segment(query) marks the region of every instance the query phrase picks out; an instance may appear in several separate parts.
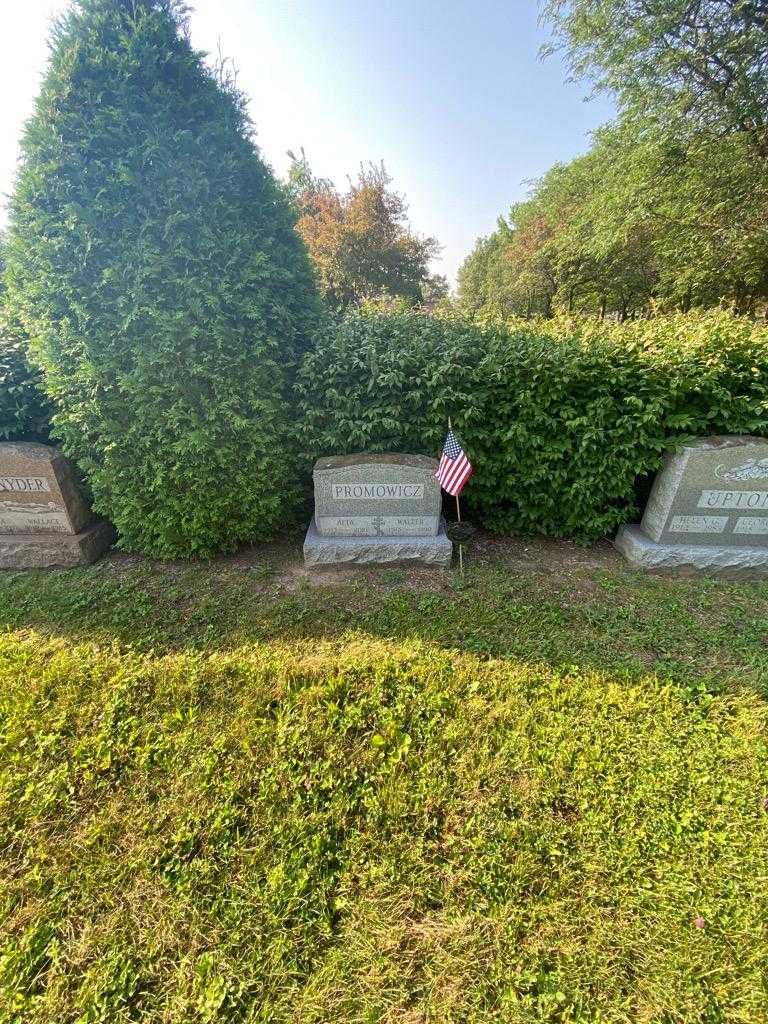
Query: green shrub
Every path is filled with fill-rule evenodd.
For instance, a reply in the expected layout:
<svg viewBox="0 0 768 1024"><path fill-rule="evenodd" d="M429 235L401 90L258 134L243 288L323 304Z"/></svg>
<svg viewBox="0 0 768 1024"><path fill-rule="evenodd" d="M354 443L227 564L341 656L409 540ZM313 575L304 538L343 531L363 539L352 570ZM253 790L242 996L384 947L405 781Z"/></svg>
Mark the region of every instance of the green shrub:
<svg viewBox="0 0 768 1024"><path fill-rule="evenodd" d="M458 319L439 319L417 314L354 317L325 331L313 353L306 355L298 383L305 448L314 455L359 450L409 450L436 455L450 414L477 471L465 492L467 505L490 529L588 539L603 536L637 513L634 496L637 478L658 468L662 454L685 436L719 433L759 433L768 430L768 330L722 312L616 325L555 321L484 327Z"/></svg>
<svg viewBox="0 0 768 1024"><path fill-rule="evenodd" d="M305 451L313 458L320 454L360 451L409 451L435 454L442 443L446 416L467 409L471 389L467 387L466 370L477 376L477 368L483 357L483 335L463 322L438 318L403 310L386 312L372 311L353 313L341 322L331 321L318 335L313 350L305 355L297 384L302 420L299 426Z"/></svg>
<svg viewBox="0 0 768 1024"><path fill-rule="evenodd" d="M96 509L116 522L124 548L170 557L204 556L271 533L286 519L297 491L287 401L295 361L306 346L318 307L310 267L281 191L253 144L242 97L209 70L184 36L180 5L168 0L80 0L56 29L48 74L24 138L22 166L12 205L8 265L11 292L35 344L34 357L44 370L46 390L57 402L56 432L91 484Z"/></svg>
<svg viewBox="0 0 768 1024"><path fill-rule="evenodd" d="M40 389L41 372L30 364L27 355L28 342L9 310L0 283L0 440L27 440L44 441L48 439L52 408Z"/></svg>

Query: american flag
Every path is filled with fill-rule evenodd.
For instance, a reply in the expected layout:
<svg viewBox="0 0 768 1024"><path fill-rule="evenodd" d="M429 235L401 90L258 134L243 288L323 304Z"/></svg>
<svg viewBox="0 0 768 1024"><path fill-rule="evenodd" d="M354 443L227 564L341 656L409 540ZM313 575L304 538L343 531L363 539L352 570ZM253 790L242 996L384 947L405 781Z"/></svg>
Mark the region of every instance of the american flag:
<svg viewBox="0 0 768 1024"><path fill-rule="evenodd" d="M444 445L438 469L435 475L443 489L453 496L458 496L473 472L473 468L465 453L459 444L452 430L449 429Z"/></svg>

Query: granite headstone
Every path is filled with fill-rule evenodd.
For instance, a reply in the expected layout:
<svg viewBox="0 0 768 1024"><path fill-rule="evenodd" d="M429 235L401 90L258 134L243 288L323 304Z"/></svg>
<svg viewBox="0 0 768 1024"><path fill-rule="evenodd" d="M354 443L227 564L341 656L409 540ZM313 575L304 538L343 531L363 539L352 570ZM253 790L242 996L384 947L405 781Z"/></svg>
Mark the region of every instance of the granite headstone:
<svg viewBox="0 0 768 1024"><path fill-rule="evenodd" d="M0 568L36 568L52 566L72 566L91 563L113 543L113 529L107 522L95 522L79 488L71 463L55 448L41 444L22 442L0 442Z"/></svg>
<svg viewBox="0 0 768 1024"><path fill-rule="evenodd" d="M697 439L685 444L677 451L668 455L655 481L640 525L622 527L617 534L616 545L632 564L649 569L684 569L725 576L768 575L768 438L729 435Z"/></svg>
<svg viewBox="0 0 768 1024"><path fill-rule="evenodd" d="M315 566L351 563L358 564L415 561L438 565L450 564L452 549L441 516L441 491L435 476L438 461L424 456L404 454L360 454L319 459L314 468L315 513L305 539L304 552L306 565Z"/></svg>

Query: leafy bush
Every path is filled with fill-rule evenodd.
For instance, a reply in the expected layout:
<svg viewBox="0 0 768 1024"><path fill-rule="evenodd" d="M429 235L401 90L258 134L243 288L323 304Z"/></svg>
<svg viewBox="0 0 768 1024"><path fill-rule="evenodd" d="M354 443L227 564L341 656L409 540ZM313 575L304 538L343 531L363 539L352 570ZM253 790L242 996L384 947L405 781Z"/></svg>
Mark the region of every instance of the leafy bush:
<svg viewBox="0 0 768 1024"><path fill-rule="evenodd" d="M467 387L465 370L477 377L477 368L483 357L484 335L462 321L436 318L402 309L390 313L371 307L366 311L354 313L341 322L331 322L318 334L313 350L305 355L297 383L302 419L299 427L306 451L313 459L319 453L362 451L410 451L434 454L442 441L446 415L466 409L471 389Z"/></svg>
<svg viewBox="0 0 768 1024"><path fill-rule="evenodd" d="M166 0L79 0L56 30L49 71L23 141L23 161L13 203L8 255L9 287L35 345L34 356L45 372L45 388L57 402L56 432L90 481L96 509L116 522L123 547L159 556L203 556L273 532L289 513L296 489L287 401L292 373L318 309L307 255L294 231L288 205L253 144L241 96L207 69L184 35L180 5Z"/></svg>
<svg viewBox="0 0 768 1024"><path fill-rule="evenodd" d="M603 536L636 514L635 487L638 477L659 468L662 454L686 436L719 433L756 433L768 431L768 330L722 312L613 325L559 321L482 326L465 321L408 314L351 317L339 326L326 329L314 352L305 356L298 385L305 448L314 455L359 450L408 450L437 455L449 414L477 469L465 493L468 506L491 529L587 539Z"/></svg>
<svg viewBox="0 0 768 1024"><path fill-rule="evenodd" d="M27 341L4 309L0 292L0 440L31 440L42 441L47 439L50 423L51 407L40 389L41 375L39 370L30 365L27 356Z"/></svg>

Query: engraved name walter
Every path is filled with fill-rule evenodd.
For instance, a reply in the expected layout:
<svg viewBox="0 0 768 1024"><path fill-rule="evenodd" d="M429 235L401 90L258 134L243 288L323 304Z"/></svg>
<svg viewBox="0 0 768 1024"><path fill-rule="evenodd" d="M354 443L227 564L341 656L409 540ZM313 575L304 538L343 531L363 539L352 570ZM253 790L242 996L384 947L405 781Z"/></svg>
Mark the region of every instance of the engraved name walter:
<svg viewBox="0 0 768 1024"><path fill-rule="evenodd" d="M413 561L436 565L448 565L451 558L451 544L441 523L441 491L435 475L438 467L437 459L422 455L403 453L357 453L344 456L330 456L319 459L313 469L315 507L304 545L306 565L355 564L382 564L400 561Z"/></svg>

